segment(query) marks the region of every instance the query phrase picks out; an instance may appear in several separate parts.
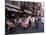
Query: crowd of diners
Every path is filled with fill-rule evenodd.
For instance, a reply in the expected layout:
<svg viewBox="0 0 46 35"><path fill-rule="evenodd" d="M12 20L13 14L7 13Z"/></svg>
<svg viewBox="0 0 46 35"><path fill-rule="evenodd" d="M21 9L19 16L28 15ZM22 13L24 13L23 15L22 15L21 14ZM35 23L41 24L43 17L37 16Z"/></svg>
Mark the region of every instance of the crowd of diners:
<svg viewBox="0 0 46 35"><path fill-rule="evenodd" d="M11 30L17 27L15 26L17 26L23 29L29 29L27 28L31 27L29 28L38 27L38 22L40 19L36 17L29 16L25 16L22 18L18 18L17 16L17 19L7 18L6 23L6 27L9 32L10 30L13 31Z"/></svg>

